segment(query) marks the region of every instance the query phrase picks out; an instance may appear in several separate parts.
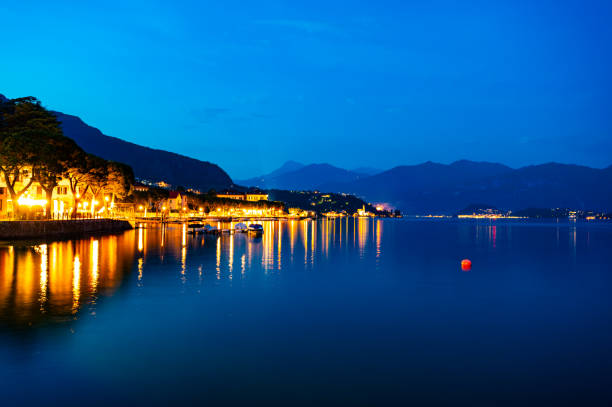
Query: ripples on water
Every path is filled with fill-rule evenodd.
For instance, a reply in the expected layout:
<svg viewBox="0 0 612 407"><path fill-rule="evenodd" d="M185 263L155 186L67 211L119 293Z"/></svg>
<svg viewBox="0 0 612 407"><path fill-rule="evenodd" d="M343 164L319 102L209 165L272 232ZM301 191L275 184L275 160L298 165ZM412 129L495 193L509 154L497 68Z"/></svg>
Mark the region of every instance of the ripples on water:
<svg viewBox="0 0 612 407"><path fill-rule="evenodd" d="M438 404L511 404L529 399L560 404L588 400L592 403L609 400L609 380L612 375L612 312L609 292L612 287L612 229L606 224L548 224L521 222L414 221L351 218L319 221L263 222L265 232L260 238L242 234L216 236L188 234L185 224L160 228L148 224L123 234L66 241L1 244L0 250L0 379L9 400L27 389L26 382L41 389L40 395L30 394L32 403L45 401L44 391L63 401L87 399L89 392L103 389L117 395L113 402L160 403L207 401L237 404L260 402L383 404L408 400ZM475 264L471 272L461 272L459 261L469 257ZM72 389L58 388L49 377L76 383ZM105 404L104 400L89 399L89 404ZM136 395L133 385L147 390Z"/></svg>

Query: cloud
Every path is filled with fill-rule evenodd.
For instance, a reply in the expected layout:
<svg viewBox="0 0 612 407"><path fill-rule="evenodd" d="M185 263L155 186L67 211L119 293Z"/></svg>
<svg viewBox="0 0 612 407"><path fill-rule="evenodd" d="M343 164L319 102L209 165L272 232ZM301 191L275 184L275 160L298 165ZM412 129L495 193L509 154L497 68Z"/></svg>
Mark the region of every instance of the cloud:
<svg viewBox="0 0 612 407"><path fill-rule="evenodd" d="M279 19L275 19L271 20L259 20L255 21L255 24L271 26L290 28L296 30L311 33L333 32L338 30L333 26L325 23L314 21L301 20Z"/></svg>

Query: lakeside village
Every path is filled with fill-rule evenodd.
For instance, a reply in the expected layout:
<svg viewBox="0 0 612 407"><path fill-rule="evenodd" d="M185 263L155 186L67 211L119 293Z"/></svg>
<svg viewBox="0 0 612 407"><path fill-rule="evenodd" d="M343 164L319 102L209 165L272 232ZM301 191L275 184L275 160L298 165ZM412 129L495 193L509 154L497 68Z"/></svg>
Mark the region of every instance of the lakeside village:
<svg viewBox="0 0 612 407"><path fill-rule="evenodd" d="M305 203L296 198L293 207L287 202L270 200L269 192L253 189L242 192L235 190L213 191L203 194L196 190L180 188L174 190L166 183L136 182L119 187L109 179L101 185L91 186L86 176L81 184L75 183L71 176L60 177L53 188L45 188L39 183L35 168L29 167L21 169L14 182L0 179L0 220L60 220L105 218L172 222L193 219L228 220L235 219L301 219L323 217L352 217L399 216L381 207L375 207L347 194L328 194L317 192L286 192L290 195L306 196ZM342 200L344 205L338 204L337 200Z"/></svg>
<svg viewBox="0 0 612 407"><path fill-rule="evenodd" d="M196 190L180 188L174 190L166 182L134 182L129 167L123 167L121 172L114 170L116 163L104 162L101 168L87 170L74 167L57 176L53 186L45 185L34 167L25 165L12 176L0 178L0 220L61 220L107 218L132 220L167 221L181 221L193 218L217 220L236 219L300 219L322 217L351 217L400 216L381 207L374 207L351 195L300 191L271 191L277 194L285 195L289 202L272 201L268 192L252 189L242 192L237 190L211 191L204 194Z"/></svg>
<svg viewBox="0 0 612 407"><path fill-rule="evenodd" d="M253 189L242 192L237 190L211 191L203 194L196 190L180 188L173 190L170 185L162 181L154 184L146 181L130 183L129 175L119 186L115 180L109 178L94 185L86 173L80 178L82 182L77 182L71 174L57 179L55 187L42 186L34 168L21 168L17 175L7 183L5 178L0 179L0 220L60 220L105 218L172 222L193 219L225 220L234 219L301 219L323 217L352 217L400 216L381 207L374 207L351 195L301 191L279 191L295 198L289 199L297 206L289 206L291 202L271 201L269 192Z"/></svg>
<svg viewBox="0 0 612 407"><path fill-rule="evenodd" d="M395 214L381 207L377 208L351 195L345 194L326 194L315 192L236 190L216 192L212 189L206 193L179 187L173 188L164 182L136 182L132 168L124 164L106 160L84 151L71 139L64 136L60 124L54 114L46 109L33 96L0 103L0 220L71 220L104 218L134 220L182 221L191 218L209 219L250 218L299 219L323 216L354 216L358 217L391 216Z"/></svg>

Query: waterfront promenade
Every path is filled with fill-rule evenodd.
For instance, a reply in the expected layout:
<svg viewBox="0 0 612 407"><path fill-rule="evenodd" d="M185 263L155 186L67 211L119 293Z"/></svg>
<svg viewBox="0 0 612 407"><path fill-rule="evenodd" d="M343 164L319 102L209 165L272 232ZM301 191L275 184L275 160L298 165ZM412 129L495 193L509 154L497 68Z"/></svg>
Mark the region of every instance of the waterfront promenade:
<svg viewBox="0 0 612 407"><path fill-rule="evenodd" d="M101 218L100 219L66 220L36 220L14 221L0 221L0 240L6 240L30 238L52 238L79 237L91 234L118 232L131 229L132 227L129 221L112 219Z"/></svg>

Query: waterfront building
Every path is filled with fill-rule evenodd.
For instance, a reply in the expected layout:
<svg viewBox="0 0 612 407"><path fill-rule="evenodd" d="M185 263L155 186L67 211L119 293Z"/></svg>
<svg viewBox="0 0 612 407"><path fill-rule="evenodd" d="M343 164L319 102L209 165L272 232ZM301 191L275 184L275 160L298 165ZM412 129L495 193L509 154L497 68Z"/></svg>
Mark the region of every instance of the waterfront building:
<svg viewBox="0 0 612 407"><path fill-rule="evenodd" d="M249 201L257 201L264 200L264 201L268 200L268 194L262 193L247 193L246 196L246 200Z"/></svg>
<svg viewBox="0 0 612 407"><path fill-rule="evenodd" d="M43 215L47 204L47 197L42 187L37 182L31 182L32 173L31 170L26 170L20 174L14 186L15 190L20 191L29 184L28 188L25 190L18 200L20 208L33 214ZM49 208L53 213L53 217L59 217L68 212L73 205L73 197L70 189L68 180L62 178L52 192ZM0 219L12 218L15 208L10 193L4 178L0 178Z"/></svg>
<svg viewBox="0 0 612 407"><path fill-rule="evenodd" d="M260 191L256 191L244 193L236 191L224 191L217 194L216 197L221 198L250 201L251 202L262 201L260 200L268 201L268 194Z"/></svg>
<svg viewBox="0 0 612 407"><path fill-rule="evenodd" d="M246 194L240 192L234 191L226 191L216 194L217 199L218 198L222 198L240 200L246 200Z"/></svg>
<svg viewBox="0 0 612 407"><path fill-rule="evenodd" d="M105 211L114 207L114 200L108 195L100 193L95 198L89 189L78 187L74 196L68 179L62 178L53 189L50 201L41 185L37 182L32 180L32 168L27 168L19 174L14 186L15 191L21 191L27 187L18 200L20 210L28 219L46 217L48 209L51 214L51 218L60 219L72 216L76 203L76 213L83 216L104 216ZM8 219L14 217L16 203L14 203L3 176L0 180L0 219ZM97 199L103 199L101 203Z"/></svg>
<svg viewBox="0 0 612 407"><path fill-rule="evenodd" d="M142 183L136 183L133 188L135 192L136 191L141 192L146 192L150 190L150 187Z"/></svg>
<svg viewBox="0 0 612 407"><path fill-rule="evenodd" d="M181 211L187 208L187 197L178 191L170 191L168 201L167 208L171 211Z"/></svg>

